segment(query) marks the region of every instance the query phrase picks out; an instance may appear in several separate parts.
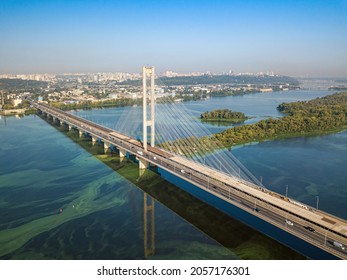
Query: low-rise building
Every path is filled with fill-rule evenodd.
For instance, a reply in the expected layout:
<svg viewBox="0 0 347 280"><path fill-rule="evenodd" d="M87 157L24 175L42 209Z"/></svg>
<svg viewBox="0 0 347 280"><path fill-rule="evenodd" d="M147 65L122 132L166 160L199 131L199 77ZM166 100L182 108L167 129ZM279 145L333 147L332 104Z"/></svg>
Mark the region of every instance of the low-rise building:
<svg viewBox="0 0 347 280"><path fill-rule="evenodd" d="M12 103L14 107L16 107L20 104L22 103L22 99L20 98L14 98L16 99L12 99Z"/></svg>

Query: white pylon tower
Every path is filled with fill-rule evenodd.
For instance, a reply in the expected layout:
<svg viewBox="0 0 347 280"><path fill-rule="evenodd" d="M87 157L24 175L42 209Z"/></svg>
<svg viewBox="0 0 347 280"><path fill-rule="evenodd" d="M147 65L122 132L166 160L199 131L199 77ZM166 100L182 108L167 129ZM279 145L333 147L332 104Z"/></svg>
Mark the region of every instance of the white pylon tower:
<svg viewBox="0 0 347 280"><path fill-rule="evenodd" d="M146 152L147 150L147 127L150 126L150 145L153 147L155 144L155 126L154 121L155 113L154 108L155 104L154 89L154 78L155 74L154 70L154 66L149 67L143 66L142 70L143 80L143 147ZM148 73L150 76L150 117L148 120L147 107L147 79Z"/></svg>

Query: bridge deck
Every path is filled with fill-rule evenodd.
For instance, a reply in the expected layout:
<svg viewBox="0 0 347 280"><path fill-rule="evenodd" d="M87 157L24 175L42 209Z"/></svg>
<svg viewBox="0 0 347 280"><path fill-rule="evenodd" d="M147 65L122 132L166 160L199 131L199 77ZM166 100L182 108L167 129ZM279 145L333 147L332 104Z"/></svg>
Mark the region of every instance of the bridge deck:
<svg viewBox="0 0 347 280"><path fill-rule="evenodd" d="M272 193L262 187L254 185L250 183L242 181L238 178L217 171L211 168L181 157L177 156L170 159L183 165L191 170L199 170L199 172L205 175L224 183L226 186L226 191L228 186L237 188L248 193L257 198L282 208L288 211L296 214L314 223L316 223L330 229L340 232L345 235L347 234L347 223L342 219L329 215L321 211L318 211L305 205L300 206L284 199L279 198Z"/></svg>

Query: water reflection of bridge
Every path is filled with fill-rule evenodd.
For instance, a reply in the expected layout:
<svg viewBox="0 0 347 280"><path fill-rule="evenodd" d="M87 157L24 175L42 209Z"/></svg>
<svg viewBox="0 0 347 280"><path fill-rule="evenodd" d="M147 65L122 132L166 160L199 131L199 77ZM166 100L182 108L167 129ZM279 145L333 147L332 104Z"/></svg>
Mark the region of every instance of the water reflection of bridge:
<svg viewBox="0 0 347 280"><path fill-rule="evenodd" d="M105 150L111 147L118 149L120 157L135 155L141 169L145 169L150 165L154 165L193 185L197 192L203 192L214 197L214 198L235 206L262 220L315 246L331 254L343 259L347 259L347 252L335 243L347 244L347 222L342 219L272 192L259 185L244 180L238 177L229 175L202 164L193 161L189 159L158 148L154 144L154 69L144 67L143 120L143 131L144 139L147 139L147 126L151 128L151 140L149 146L146 141L141 142L133 138L85 119L73 115L56 108L51 107L45 104L32 101L32 105L42 113L63 125L67 126L69 130L73 128L78 130L80 135L89 135L93 143L97 141L103 142ZM149 201L145 193L144 200L144 242L145 258L155 253L154 213L154 202L152 197ZM151 76L151 101L150 120L147 119L147 92L145 79L148 71Z"/></svg>
<svg viewBox="0 0 347 280"><path fill-rule="evenodd" d="M144 191L144 254L145 258L147 258L155 254L155 217L154 198L150 196L146 193Z"/></svg>

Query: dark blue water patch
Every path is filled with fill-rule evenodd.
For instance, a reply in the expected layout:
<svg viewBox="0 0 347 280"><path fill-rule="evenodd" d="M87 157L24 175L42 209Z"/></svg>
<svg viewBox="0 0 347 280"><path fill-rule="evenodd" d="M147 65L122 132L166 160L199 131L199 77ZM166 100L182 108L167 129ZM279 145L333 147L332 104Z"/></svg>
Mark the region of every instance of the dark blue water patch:
<svg viewBox="0 0 347 280"><path fill-rule="evenodd" d="M29 145L23 145L12 149L5 152L1 153L2 161L7 163L0 169L0 174L6 174L10 172L14 172L28 169L28 163L30 163L30 168L35 169L46 171L52 170L52 168L57 168L64 167L68 166L70 161L77 157L80 154L69 151L65 149L61 149L61 146L57 147L47 146L43 149ZM35 159L34 161L31 154L35 154ZM64 161L60 160L64 157ZM30 151L27 150L30 148Z"/></svg>
<svg viewBox="0 0 347 280"><path fill-rule="evenodd" d="M160 168L159 172L163 178L179 187L212 206L255 229L302 254L311 259L323 260L336 259L336 257L301 239L284 231L277 227L272 225L253 215L215 196L172 174Z"/></svg>
<svg viewBox="0 0 347 280"><path fill-rule="evenodd" d="M8 205L12 205L15 207L1 207L0 209L2 214L0 225L0 229L14 228L34 220L47 216L58 213L58 211L63 205L71 202L74 198L74 193L75 193L84 187L80 185L71 185L64 184L60 185L52 186L48 188L35 188L29 185L27 188L23 187L19 189L14 187L10 188L0 188L0 196Z"/></svg>
<svg viewBox="0 0 347 280"><path fill-rule="evenodd" d="M35 201L42 201L42 203L48 202L54 200L58 200L61 198L65 197L68 193L77 191L75 190L77 189L71 190L71 186L64 185L60 186L53 186L49 188L43 188L35 189L30 186L27 188L23 187L22 189L17 190L10 190L10 188L3 188L0 192L1 197L6 199L7 202L13 205L19 205L23 203L29 203Z"/></svg>
<svg viewBox="0 0 347 280"><path fill-rule="evenodd" d="M25 224L33 220L39 219L48 216L58 214L59 210L62 206L62 202L51 202L51 203L39 206L27 206L17 207L15 211L4 208L1 209L2 217L0 225L0 230L15 228Z"/></svg>
<svg viewBox="0 0 347 280"><path fill-rule="evenodd" d="M319 208L334 215L344 218L347 218L347 206L346 202L347 192L347 173L345 172L347 164L347 130L336 134L311 137L299 137L295 138L264 142L254 145L249 145L232 149L232 153L258 178L262 176L264 185L270 189L284 195L288 185L288 196L316 208L317 196L319 196Z"/></svg>

